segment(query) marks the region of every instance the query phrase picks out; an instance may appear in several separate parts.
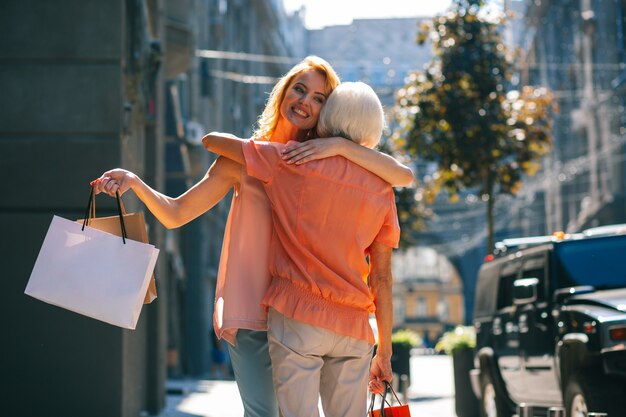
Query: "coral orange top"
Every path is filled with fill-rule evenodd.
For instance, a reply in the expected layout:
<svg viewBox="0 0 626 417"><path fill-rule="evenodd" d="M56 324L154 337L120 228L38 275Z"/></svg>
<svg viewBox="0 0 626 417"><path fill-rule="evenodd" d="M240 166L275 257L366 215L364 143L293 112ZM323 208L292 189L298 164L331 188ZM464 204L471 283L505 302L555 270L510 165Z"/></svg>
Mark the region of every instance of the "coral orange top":
<svg viewBox="0 0 626 417"><path fill-rule="evenodd" d="M264 306L273 308L289 317L348 336L374 343L374 339L368 318L375 308L367 283L369 269L366 257L370 246L375 240L390 247L397 247L400 231L398 224L394 195L391 186L379 177L342 157L337 156L300 165L285 164L279 152L285 145L274 143L246 141L243 148L248 174L261 180L269 198L272 209L273 229L270 250L270 270L272 281L263 301Z"/></svg>
<svg viewBox="0 0 626 417"><path fill-rule="evenodd" d="M266 193L258 180L249 176L242 167L240 184L233 197L225 230L217 280L213 321L216 334L234 345L237 329L260 330L267 330L267 313L260 303L270 284L269 261L269 248L272 226L270 205Z"/></svg>

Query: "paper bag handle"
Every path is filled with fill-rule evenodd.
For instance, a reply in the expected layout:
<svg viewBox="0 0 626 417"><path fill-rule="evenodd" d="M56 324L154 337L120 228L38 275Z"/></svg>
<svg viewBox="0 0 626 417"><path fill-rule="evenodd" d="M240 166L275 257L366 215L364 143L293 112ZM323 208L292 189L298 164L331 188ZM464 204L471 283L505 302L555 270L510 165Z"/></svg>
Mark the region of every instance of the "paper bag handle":
<svg viewBox="0 0 626 417"><path fill-rule="evenodd" d="M92 185L90 192L88 203L85 214L84 219L82 230L84 231L85 226L88 226L88 222L90 218L95 218L96 215L95 210L95 193ZM120 221L120 225L123 243L125 244L127 236L123 216L126 212L118 192L116 190L116 199L119 217Z"/></svg>
<svg viewBox="0 0 626 417"><path fill-rule="evenodd" d="M383 394L380 394L382 398L381 402L380 415L381 417L385 417L385 402L388 406L392 406L386 399L388 393L390 390L393 394L398 404L403 405L396 394L391 385L388 381L384 381L385 387ZM374 408L375 404L375 398L376 394L372 394L370 404L368 416L373 415Z"/></svg>
<svg viewBox="0 0 626 417"><path fill-rule="evenodd" d="M93 197L90 194L91 204L91 208L89 209L89 213L88 218L91 219L95 219L96 217L96 204L95 193ZM117 200L121 208L122 215L126 215L127 213L124 205L122 200L121 199L118 194L117 199ZM89 222L87 222L87 225L89 225Z"/></svg>

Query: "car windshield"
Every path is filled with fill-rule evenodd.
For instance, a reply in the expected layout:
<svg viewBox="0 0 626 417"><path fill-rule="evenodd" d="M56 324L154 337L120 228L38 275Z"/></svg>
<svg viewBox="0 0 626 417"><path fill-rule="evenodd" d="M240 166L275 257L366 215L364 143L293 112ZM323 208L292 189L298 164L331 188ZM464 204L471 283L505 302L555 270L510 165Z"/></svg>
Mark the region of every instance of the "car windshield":
<svg viewBox="0 0 626 417"><path fill-rule="evenodd" d="M555 256L559 288L577 286L590 285L600 290L626 287L626 235L594 238L563 242L555 245Z"/></svg>

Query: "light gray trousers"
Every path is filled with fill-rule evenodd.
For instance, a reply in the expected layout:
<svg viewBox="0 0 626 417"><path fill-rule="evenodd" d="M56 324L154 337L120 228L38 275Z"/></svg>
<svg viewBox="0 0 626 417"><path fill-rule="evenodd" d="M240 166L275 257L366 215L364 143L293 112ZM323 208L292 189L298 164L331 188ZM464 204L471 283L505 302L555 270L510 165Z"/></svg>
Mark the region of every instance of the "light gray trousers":
<svg viewBox="0 0 626 417"><path fill-rule="evenodd" d="M268 329L269 350L272 363L274 385L281 412L284 417L319 417L318 404L320 396L325 417L364 417L367 412L367 384L373 347L365 341L345 336L286 317L275 310L270 308L268 320Z"/></svg>

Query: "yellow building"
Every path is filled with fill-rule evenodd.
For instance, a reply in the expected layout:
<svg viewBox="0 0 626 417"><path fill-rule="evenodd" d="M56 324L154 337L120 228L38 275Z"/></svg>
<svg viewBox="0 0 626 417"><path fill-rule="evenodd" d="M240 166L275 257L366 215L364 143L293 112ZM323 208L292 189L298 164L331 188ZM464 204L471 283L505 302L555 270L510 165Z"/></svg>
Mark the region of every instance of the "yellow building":
<svg viewBox="0 0 626 417"><path fill-rule="evenodd" d="M434 249L426 247L415 247L402 251L394 252L392 268L394 280L393 292L394 308L394 329L405 328L415 330L421 335L428 346L432 346L443 332L456 325L464 323L464 298L461 278L457 270L444 255L437 253Z"/></svg>

